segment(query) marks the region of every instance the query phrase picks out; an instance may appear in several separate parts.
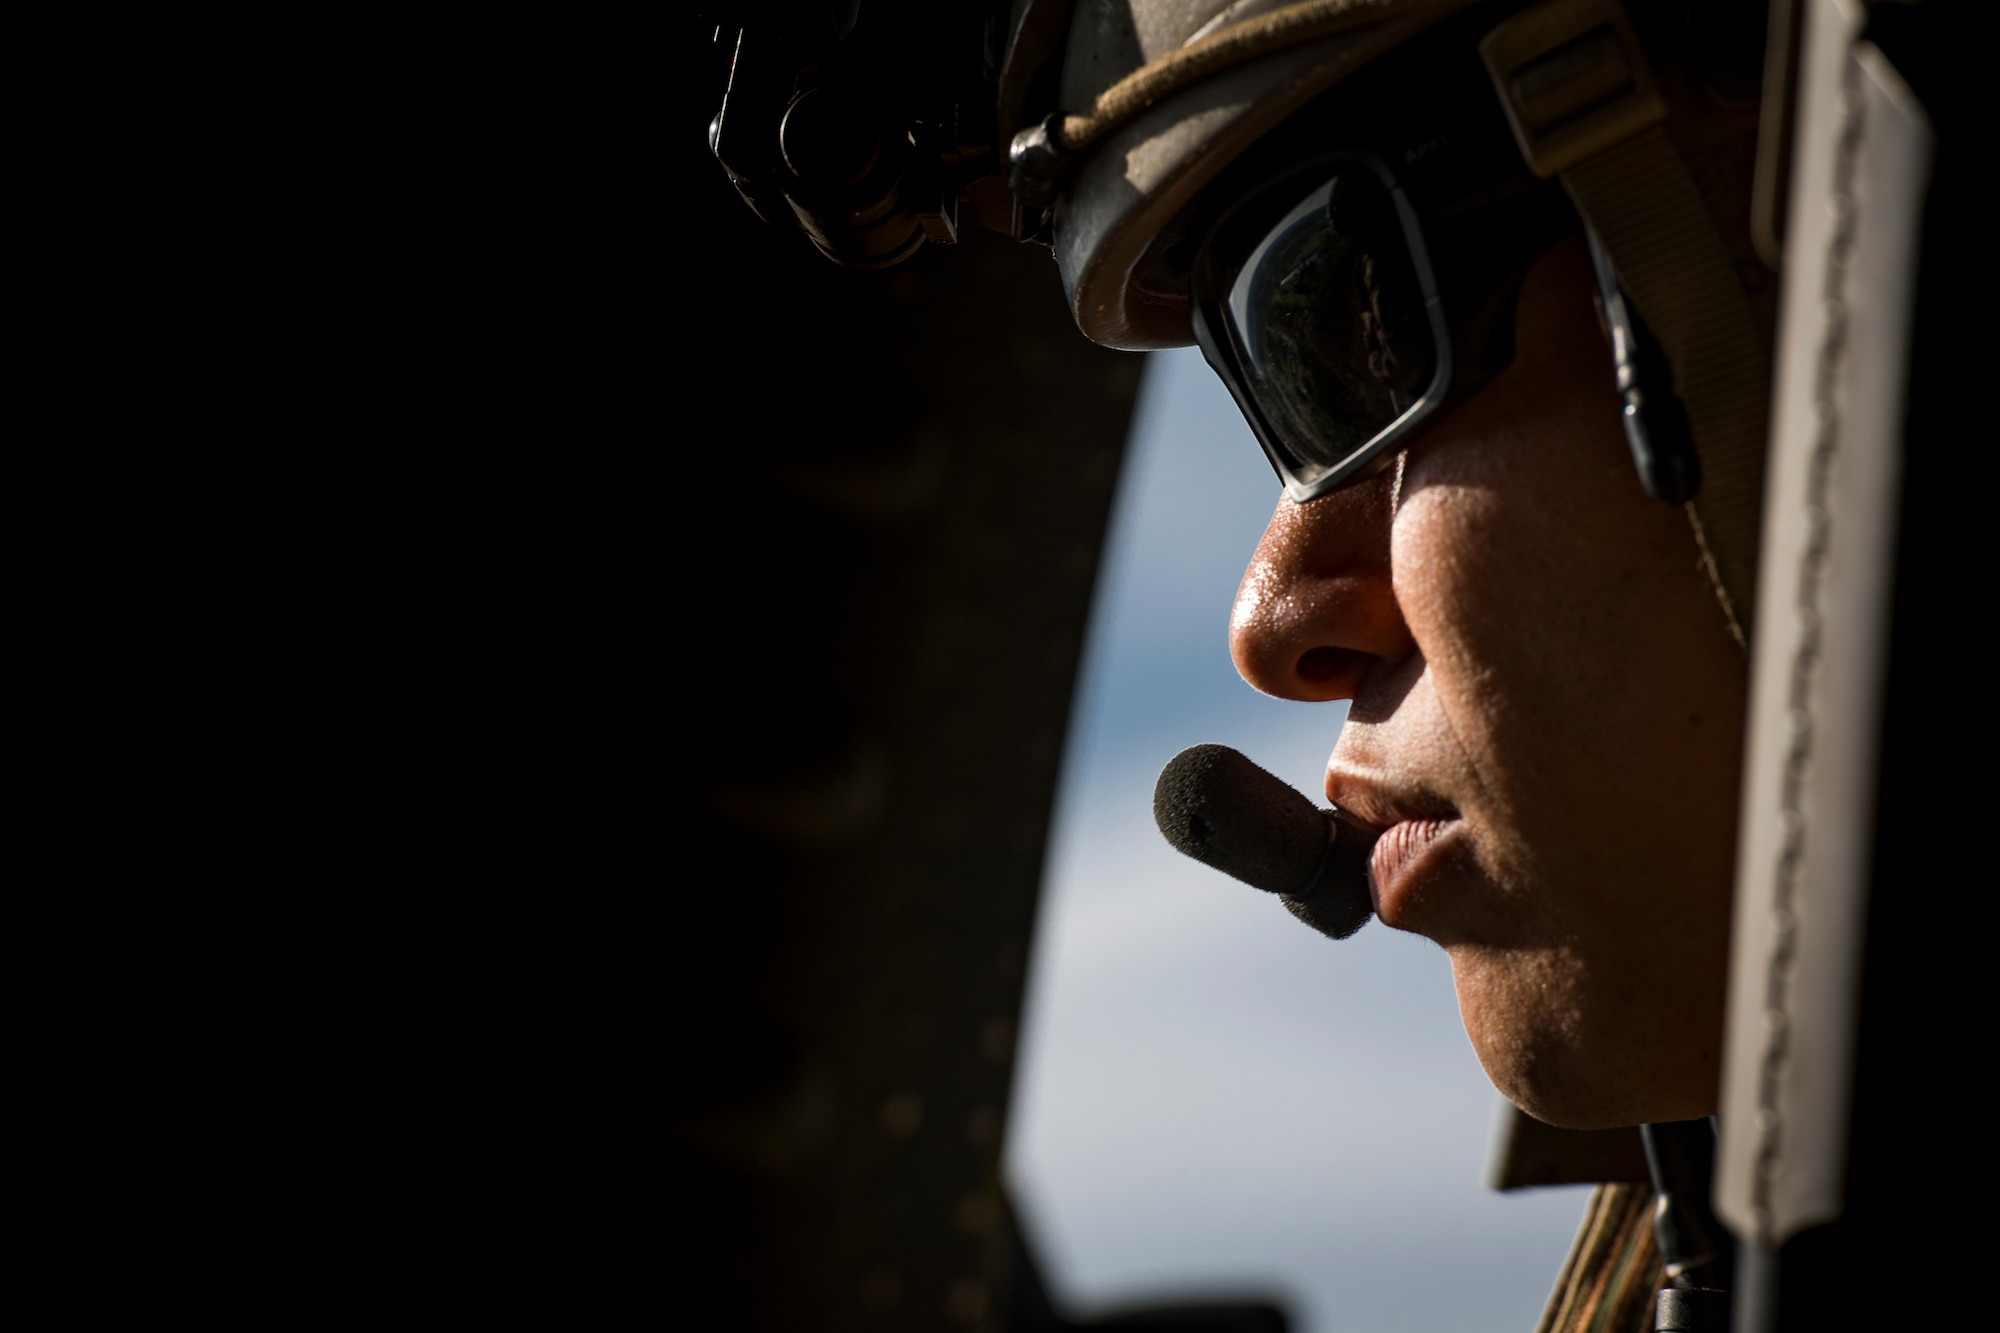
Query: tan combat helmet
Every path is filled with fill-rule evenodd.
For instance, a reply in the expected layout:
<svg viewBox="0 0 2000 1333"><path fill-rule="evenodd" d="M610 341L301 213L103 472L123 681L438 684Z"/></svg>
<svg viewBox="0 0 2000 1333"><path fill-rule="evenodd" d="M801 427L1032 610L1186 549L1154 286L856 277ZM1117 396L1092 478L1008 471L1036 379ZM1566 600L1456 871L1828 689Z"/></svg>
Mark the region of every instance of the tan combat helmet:
<svg viewBox="0 0 2000 1333"><path fill-rule="evenodd" d="M1731 629L1742 641L1753 603L1769 366L1768 276L1751 245L1749 204L1757 125L1754 85L1735 98L1702 85L1701 73L1653 58L1623 7L1611 0L1551 0L1527 6L1447 0L1156 0L1075 0L1059 53L1034 21L1062 4L1024 6L1001 90L1002 119L1033 119L1011 143L1012 181L1029 220L1052 246L1077 327L1094 341L1134 350L1194 343L1188 271L1200 234L1247 159L1296 131L1368 71L1401 59L1396 83L1428 98L1429 49L1455 46L1489 86L1470 92L1503 110L1529 173L1559 180L1671 366L1674 391L1685 406L1702 480L1689 509ZM1058 108L1041 113L1020 103L1039 39L1043 61L1060 61ZM1326 121L1337 137L1338 109ZM1468 96L1460 86L1436 96Z"/></svg>

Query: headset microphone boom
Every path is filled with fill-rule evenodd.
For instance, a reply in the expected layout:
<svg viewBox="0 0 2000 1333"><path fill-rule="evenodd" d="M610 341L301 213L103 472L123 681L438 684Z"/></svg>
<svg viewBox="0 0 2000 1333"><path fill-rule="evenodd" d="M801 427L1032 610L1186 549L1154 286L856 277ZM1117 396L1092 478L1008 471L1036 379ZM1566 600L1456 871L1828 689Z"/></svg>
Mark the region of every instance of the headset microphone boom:
<svg viewBox="0 0 2000 1333"><path fill-rule="evenodd" d="M1264 891L1276 893L1294 916L1334 939L1345 939L1359 930L1373 913L1367 866L1377 834L1343 820L1337 811L1319 809L1305 796L1228 746L1203 743L1180 752L1161 772L1154 795L1154 817L1167 841L1182 853Z"/></svg>

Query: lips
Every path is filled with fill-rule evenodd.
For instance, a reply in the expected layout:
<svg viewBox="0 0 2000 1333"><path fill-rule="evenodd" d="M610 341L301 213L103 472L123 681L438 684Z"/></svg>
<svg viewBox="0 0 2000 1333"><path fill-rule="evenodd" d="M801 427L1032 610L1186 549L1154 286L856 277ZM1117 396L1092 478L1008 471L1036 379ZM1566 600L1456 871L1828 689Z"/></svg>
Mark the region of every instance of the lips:
<svg viewBox="0 0 2000 1333"><path fill-rule="evenodd" d="M1392 923L1415 892L1427 866L1438 859L1434 852L1462 824L1456 819L1424 819L1403 821L1390 826L1375 843L1370 860L1370 879L1378 914Z"/></svg>
<svg viewBox="0 0 2000 1333"><path fill-rule="evenodd" d="M1445 802L1429 799L1391 797L1368 782L1329 772L1326 793L1345 818L1378 834L1369 859L1369 882L1377 914L1388 925L1409 929L1409 906L1428 874L1443 858L1445 844L1464 827L1460 815Z"/></svg>

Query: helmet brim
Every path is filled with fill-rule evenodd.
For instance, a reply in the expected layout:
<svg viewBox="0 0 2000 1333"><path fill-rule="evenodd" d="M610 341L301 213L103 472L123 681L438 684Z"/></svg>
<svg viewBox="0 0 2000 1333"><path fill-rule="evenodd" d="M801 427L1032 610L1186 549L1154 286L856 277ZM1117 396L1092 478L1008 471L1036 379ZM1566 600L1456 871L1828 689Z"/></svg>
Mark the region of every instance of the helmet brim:
<svg viewBox="0 0 2000 1333"><path fill-rule="evenodd" d="M1278 52L1224 71L1162 101L1095 144L1080 158L1054 211L1051 236L1062 281L1078 328L1095 343L1130 350L1183 346L1194 342L1185 262L1164 262L1156 252L1195 197L1245 150L1306 105L1375 59L1469 4L1471 0L1443 0L1418 6L1386 6L1383 20Z"/></svg>

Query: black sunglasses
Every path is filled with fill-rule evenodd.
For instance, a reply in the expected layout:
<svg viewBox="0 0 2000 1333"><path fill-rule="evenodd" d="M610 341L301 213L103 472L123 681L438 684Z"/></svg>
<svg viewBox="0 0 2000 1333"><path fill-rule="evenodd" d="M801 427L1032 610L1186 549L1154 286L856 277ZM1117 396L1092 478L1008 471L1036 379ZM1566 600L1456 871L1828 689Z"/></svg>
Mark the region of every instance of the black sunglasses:
<svg viewBox="0 0 2000 1333"><path fill-rule="evenodd" d="M1382 159L1357 151L1318 158L1251 193L1211 228L1191 270L1194 331L1206 358L1229 388L1292 499L1303 502L1373 471L1427 424L1488 384L1512 359L1515 297L1529 266L1582 226L1560 185L1520 173L1478 180L1462 191L1440 190L1434 178L1407 190Z"/></svg>

